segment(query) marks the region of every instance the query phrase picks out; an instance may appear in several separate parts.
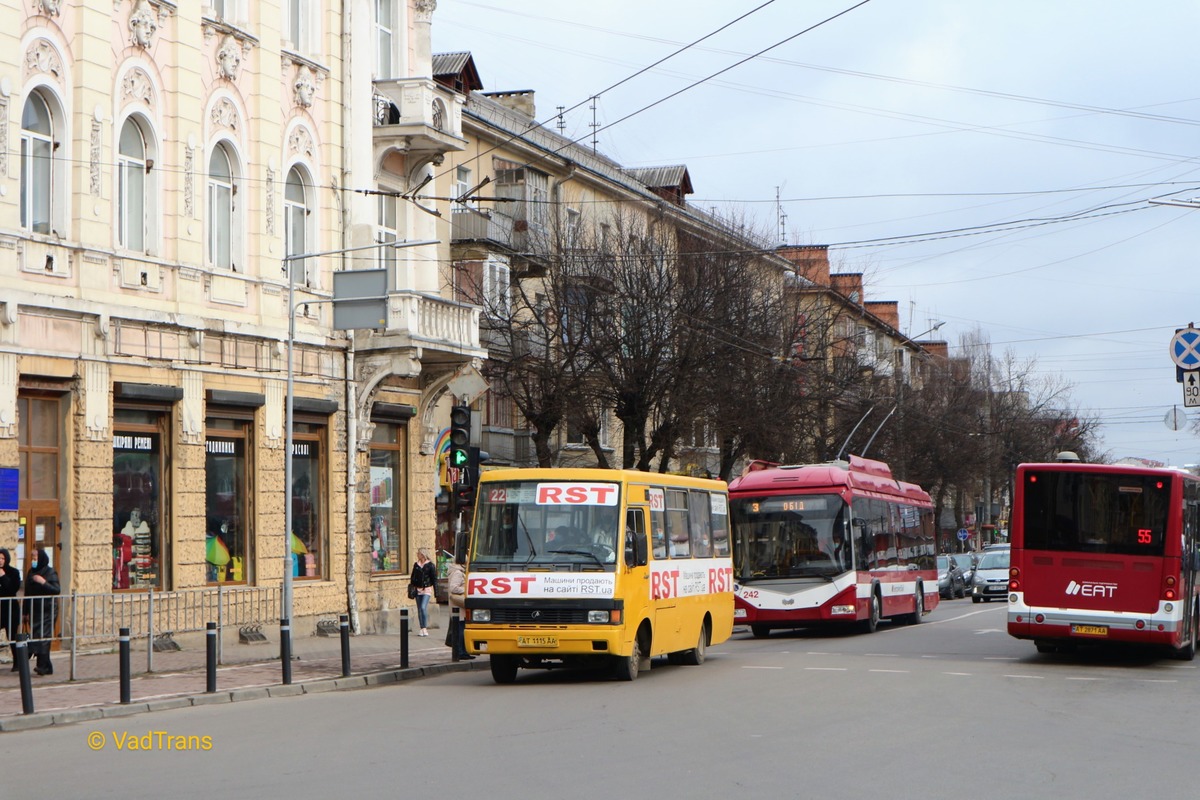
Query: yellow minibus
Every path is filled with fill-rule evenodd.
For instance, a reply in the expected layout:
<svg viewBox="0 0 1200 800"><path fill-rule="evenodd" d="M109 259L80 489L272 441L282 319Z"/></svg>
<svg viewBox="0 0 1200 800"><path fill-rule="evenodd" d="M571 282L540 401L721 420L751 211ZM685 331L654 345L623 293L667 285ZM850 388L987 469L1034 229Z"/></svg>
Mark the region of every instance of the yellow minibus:
<svg viewBox="0 0 1200 800"><path fill-rule="evenodd" d="M651 657L665 655L670 663L701 665L708 646L725 641L732 632L734 609L727 486L723 481L629 470L587 469L503 469L484 472L480 477L468 550L465 640L469 652L488 655L494 681L512 684L521 668L610 667L618 679L629 681L651 667Z"/></svg>

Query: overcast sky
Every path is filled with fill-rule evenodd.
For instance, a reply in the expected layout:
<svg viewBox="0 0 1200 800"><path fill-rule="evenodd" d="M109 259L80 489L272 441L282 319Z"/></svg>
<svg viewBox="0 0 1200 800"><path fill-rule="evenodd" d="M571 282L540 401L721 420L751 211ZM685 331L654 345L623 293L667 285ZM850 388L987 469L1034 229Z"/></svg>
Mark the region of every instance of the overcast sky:
<svg viewBox="0 0 1200 800"><path fill-rule="evenodd" d="M1113 459L1134 455L1176 465L1200 463L1200 436L1163 423L1174 407L1186 411L1168 348L1175 330L1200 319L1200 210L1149 204L1148 198L1200 199L1200 3L1178 0L1138 3L1113 0L870 0L856 7L856 0L725 0L604 0L588 3L541 0L439 0L433 26L434 52L471 51L486 91L535 89L538 120L550 121L562 105L565 134L590 143L597 123L598 150L629 167L686 163L696 190L688 202L747 220L774 241L829 245L836 270L865 273L868 299L899 301L902 330L915 337L944 320L938 335L952 343L978 327L999 355L1009 350L1044 374L1071 384L1075 407L1102 420L1103 447ZM635 74L709 33L714 35L641 74Z"/></svg>

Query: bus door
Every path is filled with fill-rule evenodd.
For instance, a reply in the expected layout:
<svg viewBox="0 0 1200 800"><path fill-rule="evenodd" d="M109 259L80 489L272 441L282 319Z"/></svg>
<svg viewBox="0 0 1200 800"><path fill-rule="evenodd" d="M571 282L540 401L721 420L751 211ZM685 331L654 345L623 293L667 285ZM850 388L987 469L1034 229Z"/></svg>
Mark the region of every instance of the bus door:
<svg viewBox="0 0 1200 800"><path fill-rule="evenodd" d="M623 564L622 585L619 594L624 600L624 624L631 638L636 631L638 621L643 617L648 617L653 627L655 620L654 610L650 603L650 573L648 565L646 534L646 507L642 505L630 505L626 511L623 539Z"/></svg>

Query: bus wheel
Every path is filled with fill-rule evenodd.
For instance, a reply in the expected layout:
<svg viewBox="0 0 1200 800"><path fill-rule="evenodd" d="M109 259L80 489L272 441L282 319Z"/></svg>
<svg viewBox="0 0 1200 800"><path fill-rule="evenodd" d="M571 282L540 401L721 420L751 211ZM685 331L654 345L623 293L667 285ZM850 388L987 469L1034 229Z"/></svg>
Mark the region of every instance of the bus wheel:
<svg viewBox="0 0 1200 800"><path fill-rule="evenodd" d="M753 637L759 639L768 638L770 634L770 628L765 625L752 625L750 626Z"/></svg>
<svg viewBox="0 0 1200 800"><path fill-rule="evenodd" d="M511 684L515 682L519 666L519 658L511 655L493 655L489 657L490 667L494 682L498 684Z"/></svg>
<svg viewBox="0 0 1200 800"><path fill-rule="evenodd" d="M631 653L627 656L620 656L616 657L614 673L617 679L623 681L634 681L638 676L642 658L641 645L641 638L640 633L633 640Z"/></svg>
<svg viewBox="0 0 1200 800"><path fill-rule="evenodd" d="M703 664L706 659L706 650L708 634L707 625L702 623L696 647L681 654L681 662L686 665L697 666Z"/></svg>
<svg viewBox="0 0 1200 800"><path fill-rule="evenodd" d="M878 592L872 591L868 618L862 622L863 631L867 633L873 633L876 631L882 615L881 608L881 602Z"/></svg>

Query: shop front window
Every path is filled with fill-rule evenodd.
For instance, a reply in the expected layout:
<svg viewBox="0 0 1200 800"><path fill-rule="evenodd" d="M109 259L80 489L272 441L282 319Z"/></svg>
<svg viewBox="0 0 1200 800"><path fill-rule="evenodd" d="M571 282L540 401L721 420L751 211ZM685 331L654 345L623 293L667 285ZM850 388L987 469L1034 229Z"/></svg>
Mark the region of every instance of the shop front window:
<svg viewBox="0 0 1200 800"><path fill-rule="evenodd" d="M389 572L405 570L407 562L404 548L402 501L404 484L403 467L404 427L386 423L376 423L372 441L370 469L371 548L372 572Z"/></svg>
<svg viewBox="0 0 1200 800"><path fill-rule="evenodd" d="M249 564L250 518L248 506L249 493L247 459L249 425L238 421L209 419L205 445L206 451L206 579L208 583L244 583L249 581Z"/></svg>
<svg viewBox="0 0 1200 800"><path fill-rule="evenodd" d="M168 555L167 539L163 524L162 464L164 458L162 428L164 414L156 412L117 409L115 413L113 443L113 494L112 589L163 589Z"/></svg>
<svg viewBox="0 0 1200 800"><path fill-rule="evenodd" d="M325 531L322 480L322 452L320 435L321 427L297 422L294 426L294 436L292 460L292 532L291 545L293 557L293 576L303 578L324 578Z"/></svg>

